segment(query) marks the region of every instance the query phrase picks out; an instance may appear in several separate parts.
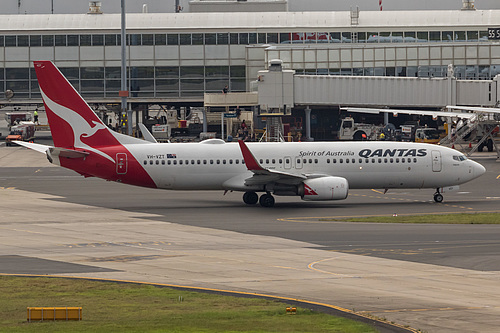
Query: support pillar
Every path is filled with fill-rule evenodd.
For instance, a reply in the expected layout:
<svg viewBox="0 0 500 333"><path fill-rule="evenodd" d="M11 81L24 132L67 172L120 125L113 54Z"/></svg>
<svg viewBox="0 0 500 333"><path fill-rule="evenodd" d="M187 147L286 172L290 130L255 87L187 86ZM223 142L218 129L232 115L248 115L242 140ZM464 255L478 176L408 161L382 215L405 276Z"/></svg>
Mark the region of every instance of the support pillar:
<svg viewBox="0 0 500 333"><path fill-rule="evenodd" d="M308 105L305 109L305 115L306 133L306 141L313 141L313 139L311 133L311 125L310 127L311 121L311 110Z"/></svg>
<svg viewBox="0 0 500 333"><path fill-rule="evenodd" d="M208 132L208 118L207 116L209 107L204 107L203 110L203 132Z"/></svg>

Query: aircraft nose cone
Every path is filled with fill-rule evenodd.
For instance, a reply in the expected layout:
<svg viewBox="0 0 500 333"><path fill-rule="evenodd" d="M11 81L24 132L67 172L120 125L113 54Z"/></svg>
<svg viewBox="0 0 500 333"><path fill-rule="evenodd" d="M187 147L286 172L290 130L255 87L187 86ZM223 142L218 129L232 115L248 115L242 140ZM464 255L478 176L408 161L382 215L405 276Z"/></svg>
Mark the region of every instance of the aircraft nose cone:
<svg viewBox="0 0 500 333"><path fill-rule="evenodd" d="M474 176L477 177L478 177L482 175L486 172L486 168L482 165L476 162L474 162L473 171L474 169Z"/></svg>

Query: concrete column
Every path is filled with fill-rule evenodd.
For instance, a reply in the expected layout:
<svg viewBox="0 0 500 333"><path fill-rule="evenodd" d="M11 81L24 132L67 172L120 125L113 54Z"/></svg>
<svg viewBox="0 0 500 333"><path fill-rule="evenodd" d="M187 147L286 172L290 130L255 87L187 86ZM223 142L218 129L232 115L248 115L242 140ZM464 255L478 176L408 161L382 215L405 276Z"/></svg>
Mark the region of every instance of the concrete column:
<svg viewBox="0 0 500 333"><path fill-rule="evenodd" d="M203 110L203 132L208 132L208 121L207 117L208 111L208 107L204 107Z"/></svg>
<svg viewBox="0 0 500 333"><path fill-rule="evenodd" d="M305 109L305 115L306 133L306 141L313 141L313 139L311 135L311 126L310 128L311 120L311 110L308 105Z"/></svg>

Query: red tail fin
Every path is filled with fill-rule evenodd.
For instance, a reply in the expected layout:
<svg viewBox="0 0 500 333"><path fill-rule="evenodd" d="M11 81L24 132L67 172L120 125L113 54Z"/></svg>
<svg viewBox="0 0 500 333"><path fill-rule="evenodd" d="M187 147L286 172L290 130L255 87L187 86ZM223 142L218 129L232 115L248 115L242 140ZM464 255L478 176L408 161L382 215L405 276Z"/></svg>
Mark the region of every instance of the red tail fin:
<svg viewBox="0 0 500 333"><path fill-rule="evenodd" d="M88 146L93 147L114 145L119 144L108 128L102 122L74 88L51 61L35 61L34 65L48 118L55 147L73 148L78 147L82 148Z"/></svg>

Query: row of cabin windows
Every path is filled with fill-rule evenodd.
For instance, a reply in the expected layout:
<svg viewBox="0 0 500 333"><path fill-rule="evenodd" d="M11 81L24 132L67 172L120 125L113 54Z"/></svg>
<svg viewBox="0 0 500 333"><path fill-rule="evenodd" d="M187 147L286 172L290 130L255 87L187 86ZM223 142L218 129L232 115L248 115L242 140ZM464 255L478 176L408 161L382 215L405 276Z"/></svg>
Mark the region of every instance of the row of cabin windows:
<svg viewBox="0 0 500 333"><path fill-rule="evenodd" d="M365 159L359 158L358 162L362 165L363 161L367 164L371 162L372 163L408 163L412 163L412 158L382 158L370 158L372 159L367 158ZM331 159L333 160L328 159L326 160L327 164L334 163L332 164L341 163L357 163L355 158L350 159L346 158L347 159ZM303 159L302 162L304 164L317 164L319 163L318 159ZM417 158L413 158L413 163L417 162ZM297 159L297 164L301 163L300 159Z"/></svg>
<svg viewBox="0 0 500 333"><path fill-rule="evenodd" d="M224 164L236 164L236 165L240 164L240 160L239 159L232 160L234 159L225 160L227 159L205 160L179 160L173 159L171 160L149 160L150 165L156 164L157 165L190 165ZM358 162L368 164L371 162L372 164L379 163L417 163L417 158L377 158L365 159L359 158ZM348 158L344 159L326 159L327 164L334 163L332 164L341 163L357 163L355 158L350 159ZM316 159L302 159L302 164L318 164L320 160ZM276 159L266 159L265 164L276 164ZM290 159L285 159L285 164L290 164ZM279 159L277 164L282 164L284 160ZM297 159L296 163L301 165L301 159ZM148 165L148 160L144 160L143 164ZM264 160L260 159L260 164L264 164ZM242 160L241 160L241 165L246 163Z"/></svg>
<svg viewBox="0 0 500 333"><path fill-rule="evenodd" d="M158 160L152 161L154 160L149 160L149 164L152 165L154 164L159 165L189 165L189 164L193 165L197 164L198 165L205 164L203 165L212 164L236 164L240 164L240 160L238 159L232 160L234 159L225 160L227 159L219 160L221 159L213 160L214 159L206 160L178 160L174 159L170 160L171 159L167 160ZM148 164L148 160L144 160L143 162L144 166ZM241 164L245 164L244 160L241 160Z"/></svg>

